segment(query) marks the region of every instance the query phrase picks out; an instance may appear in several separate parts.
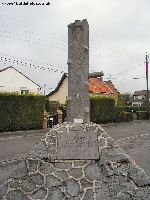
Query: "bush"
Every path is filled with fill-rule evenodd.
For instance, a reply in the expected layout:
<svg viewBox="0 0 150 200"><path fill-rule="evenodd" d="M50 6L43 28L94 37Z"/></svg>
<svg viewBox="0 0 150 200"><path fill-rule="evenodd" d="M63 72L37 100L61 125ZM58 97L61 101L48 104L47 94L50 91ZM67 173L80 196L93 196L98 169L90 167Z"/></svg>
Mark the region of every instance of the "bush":
<svg viewBox="0 0 150 200"><path fill-rule="evenodd" d="M49 99L46 99L46 111L49 112L50 115L56 114L58 112L56 111L60 109L60 105L58 101L49 101Z"/></svg>
<svg viewBox="0 0 150 200"><path fill-rule="evenodd" d="M0 132L9 131L27 130L34 129L39 129L43 128L44 111L45 103L45 97L40 95L36 95L30 94L26 95L22 95L11 93L0 93Z"/></svg>
<svg viewBox="0 0 150 200"><path fill-rule="evenodd" d="M117 106L116 108L122 111L124 110L126 112L132 112L145 111L147 110L147 107L145 106L125 106L124 108L120 106ZM150 110L150 109L149 108L149 110Z"/></svg>
<svg viewBox="0 0 150 200"><path fill-rule="evenodd" d="M148 112L146 111L137 111L137 119L140 120L146 120L147 118L147 116ZM150 113L149 111L149 115L150 117Z"/></svg>
<svg viewBox="0 0 150 200"><path fill-rule="evenodd" d="M141 108L137 106L126 106L125 109L126 112L136 112L140 110Z"/></svg>
<svg viewBox="0 0 150 200"><path fill-rule="evenodd" d="M124 122L133 120L133 116L132 113L128 112L121 111L121 113L118 109L117 111L116 109L114 117L114 122Z"/></svg>
<svg viewBox="0 0 150 200"><path fill-rule="evenodd" d="M66 99L65 104L61 104L60 107L60 108L63 113L63 118L67 118L67 111L68 105L68 101Z"/></svg>
<svg viewBox="0 0 150 200"><path fill-rule="evenodd" d="M90 116L91 122L98 123L98 124L101 123L106 123L113 122L115 111L115 100L111 97L94 96L93 95L90 99Z"/></svg>

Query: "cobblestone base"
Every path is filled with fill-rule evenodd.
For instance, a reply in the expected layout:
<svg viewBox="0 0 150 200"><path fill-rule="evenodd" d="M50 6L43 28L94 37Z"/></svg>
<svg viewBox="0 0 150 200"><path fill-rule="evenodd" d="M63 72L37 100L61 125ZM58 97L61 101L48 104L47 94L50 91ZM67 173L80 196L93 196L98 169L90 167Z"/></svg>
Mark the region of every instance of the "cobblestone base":
<svg viewBox="0 0 150 200"><path fill-rule="evenodd" d="M2 183L0 187L0 199L5 200L36 200L40 199L45 200L150 200L150 178L146 176L145 172L135 164L115 142L115 141L111 139L99 125L91 124L86 124L78 126L70 124L65 124L50 130L38 145L30 152L29 156L20 163L15 171L10 175L9 179ZM70 132L71 130L78 131L96 131L98 135L99 151L99 160L55 160L57 153L57 133L65 131Z"/></svg>

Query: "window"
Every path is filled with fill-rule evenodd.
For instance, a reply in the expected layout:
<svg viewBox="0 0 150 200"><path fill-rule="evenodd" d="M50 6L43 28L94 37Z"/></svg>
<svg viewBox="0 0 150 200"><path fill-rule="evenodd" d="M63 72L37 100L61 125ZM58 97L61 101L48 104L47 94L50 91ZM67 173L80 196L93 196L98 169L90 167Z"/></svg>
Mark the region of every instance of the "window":
<svg viewBox="0 0 150 200"><path fill-rule="evenodd" d="M28 94L29 92L29 90L21 90L21 94Z"/></svg>

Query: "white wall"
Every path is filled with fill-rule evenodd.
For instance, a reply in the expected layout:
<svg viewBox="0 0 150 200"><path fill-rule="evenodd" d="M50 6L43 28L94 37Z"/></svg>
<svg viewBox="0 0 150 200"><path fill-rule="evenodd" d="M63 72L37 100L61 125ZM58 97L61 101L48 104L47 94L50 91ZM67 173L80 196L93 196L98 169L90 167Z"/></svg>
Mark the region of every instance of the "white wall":
<svg viewBox="0 0 150 200"><path fill-rule="evenodd" d="M59 90L50 96L49 95L49 100L52 101L57 101L61 104L64 104L66 100L66 99L68 96L68 78L66 77L60 87Z"/></svg>
<svg viewBox="0 0 150 200"><path fill-rule="evenodd" d="M132 102L132 106L142 106L143 103L139 102Z"/></svg>
<svg viewBox="0 0 150 200"><path fill-rule="evenodd" d="M13 68L8 68L7 70L0 72L0 92L21 92L21 89L25 89L29 90L30 93L40 93L40 87L34 83L30 80L28 79Z"/></svg>

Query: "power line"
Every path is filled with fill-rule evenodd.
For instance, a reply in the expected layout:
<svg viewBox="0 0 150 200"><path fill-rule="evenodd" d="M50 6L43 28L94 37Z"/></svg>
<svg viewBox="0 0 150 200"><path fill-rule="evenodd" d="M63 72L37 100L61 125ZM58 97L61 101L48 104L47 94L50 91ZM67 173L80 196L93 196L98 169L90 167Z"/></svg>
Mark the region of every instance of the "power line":
<svg viewBox="0 0 150 200"><path fill-rule="evenodd" d="M19 59L13 56L8 55L0 54L0 61L4 63L4 64L8 63L11 64L15 64L27 67L33 68L37 69L36 68L46 71L45 70L49 71L53 71L55 73L57 72L63 74L61 73L65 73L64 70L57 68L51 64L43 64L37 62L39 61L34 62L36 61L25 59Z"/></svg>

